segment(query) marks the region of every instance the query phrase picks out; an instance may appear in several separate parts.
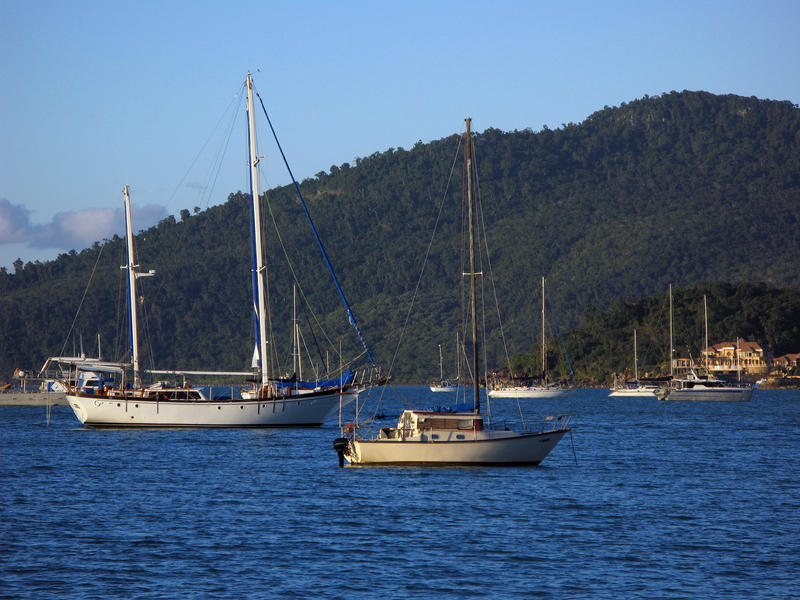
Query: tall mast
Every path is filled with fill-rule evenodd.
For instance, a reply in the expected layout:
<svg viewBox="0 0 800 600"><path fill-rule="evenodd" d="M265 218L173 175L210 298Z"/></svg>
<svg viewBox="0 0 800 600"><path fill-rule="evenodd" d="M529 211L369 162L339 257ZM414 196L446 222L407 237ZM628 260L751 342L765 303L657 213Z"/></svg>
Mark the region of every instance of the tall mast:
<svg viewBox="0 0 800 600"><path fill-rule="evenodd" d="M634 327L634 352L635 374L635 379L638 385L638 368L637 345L637 341L636 330Z"/></svg>
<svg viewBox="0 0 800 600"><path fill-rule="evenodd" d="M456 370L456 380L458 385L460 385L460 371L461 347L458 328L456 331L456 362L455 366Z"/></svg>
<svg viewBox="0 0 800 600"><path fill-rule="evenodd" d="M674 355L673 338L673 310L672 287L672 283L669 286L669 351L670 373L670 378L672 379L674 375L674 370L673 359Z"/></svg>
<svg viewBox="0 0 800 600"><path fill-rule="evenodd" d="M542 294L541 323L542 327L541 336L541 349L542 361L541 372L542 384L546 384L546 362L545 325L545 278L543 275L541 279Z"/></svg>
<svg viewBox="0 0 800 600"><path fill-rule="evenodd" d="M472 158L471 125L471 118L466 118L465 160L467 173L467 196L469 227L469 252L471 283L470 288L472 319L471 323L473 343L473 369L474 379L473 384L475 412L480 414L480 389L478 365L477 309L476 293L475 246L474 220L472 180Z"/></svg>
<svg viewBox="0 0 800 600"><path fill-rule="evenodd" d="M256 340L259 357L258 366L260 368L262 388L267 385L269 376L267 346L268 342L266 324L265 294L264 287L264 272L266 268L263 260L261 214L259 200L258 177L258 164L259 160L256 149L256 141L252 79L248 71L246 82L247 95L248 129L252 209L252 230L254 318L256 323Z"/></svg>
<svg viewBox="0 0 800 600"><path fill-rule="evenodd" d="M705 364L706 374L709 375L709 360L708 353L709 355L708 338L708 332L707 309L707 298L704 294L704 326L705 334L704 338L705 350Z"/></svg>
<svg viewBox="0 0 800 600"><path fill-rule="evenodd" d="M443 364L442 345L438 344L440 359L440 382L444 381L443 376Z"/></svg>
<svg viewBox="0 0 800 600"><path fill-rule="evenodd" d="M139 267L134 261L133 227L132 226L129 186L125 184L124 191L124 208L127 244L127 264L120 268L128 270L129 311L129 336L134 378L133 385L138 388L141 384L138 343L138 327L136 283L136 278L152 276L156 273L153 269L146 273L140 273L135 270ZM98 358L100 353L98 334Z"/></svg>
<svg viewBox="0 0 800 600"><path fill-rule="evenodd" d="M296 283L293 287L293 313L292 324L293 322L292 331L292 348L293 366L292 371L295 376L298 372L297 361L298 344L297 325L296 302Z"/></svg>
<svg viewBox="0 0 800 600"><path fill-rule="evenodd" d="M293 354L294 372L301 381L302 379L302 361L300 337L300 330L297 316L296 299L296 284L293 285L293 325L294 329L293 342L294 350Z"/></svg>
<svg viewBox="0 0 800 600"><path fill-rule="evenodd" d="M741 381L740 355L740 338L737 334L736 347L736 352L737 374L737 381Z"/></svg>
<svg viewBox="0 0 800 600"><path fill-rule="evenodd" d="M132 359L134 380L133 383L135 388L140 387L140 373L138 343L138 328L136 294L136 277L134 259L134 251L133 236L129 190L129 186L125 184L124 191L124 204L127 244L127 265L121 268L127 269L128 275L129 307L129 331L130 347Z"/></svg>

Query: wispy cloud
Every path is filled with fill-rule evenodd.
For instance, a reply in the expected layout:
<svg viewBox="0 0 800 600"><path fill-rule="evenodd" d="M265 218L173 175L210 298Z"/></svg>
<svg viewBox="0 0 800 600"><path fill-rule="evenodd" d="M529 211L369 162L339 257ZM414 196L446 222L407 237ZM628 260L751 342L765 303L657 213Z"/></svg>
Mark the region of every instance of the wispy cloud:
<svg viewBox="0 0 800 600"><path fill-rule="evenodd" d="M6 199L0 198L0 244L17 244L22 243L32 248L51 248L63 250L80 249L90 246L96 241L111 237L115 234L122 235L125 230L121 210L109 208L86 208L73 211L63 211L55 214L49 223L41 224L31 223L30 218L31 211L23 206L12 203ZM133 208L132 218L136 231L153 226L167 215L166 207L151 204Z"/></svg>

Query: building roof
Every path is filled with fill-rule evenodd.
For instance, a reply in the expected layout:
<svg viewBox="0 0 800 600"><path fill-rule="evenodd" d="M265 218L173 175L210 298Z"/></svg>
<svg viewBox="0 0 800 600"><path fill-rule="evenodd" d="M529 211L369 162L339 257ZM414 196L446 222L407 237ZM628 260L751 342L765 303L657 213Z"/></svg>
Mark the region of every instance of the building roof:
<svg viewBox="0 0 800 600"><path fill-rule="evenodd" d="M737 347L737 341L740 352L748 352L763 353L763 349L757 342L747 341L739 337L738 340L734 342L724 342L713 345L703 351L703 353L719 353L725 350L734 351Z"/></svg>

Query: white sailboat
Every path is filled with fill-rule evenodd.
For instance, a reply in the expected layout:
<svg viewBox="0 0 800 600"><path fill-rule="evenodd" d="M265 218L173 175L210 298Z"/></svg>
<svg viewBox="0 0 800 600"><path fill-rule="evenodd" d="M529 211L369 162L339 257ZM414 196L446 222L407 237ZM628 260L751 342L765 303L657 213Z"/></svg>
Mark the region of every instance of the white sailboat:
<svg viewBox="0 0 800 600"><path fill-rule="evenodd" d="M440 364L440 379L432 382L429 387L432 392L450 392L458 390L458 379L454 380L445 380L443 373L443 362L442 345L438 344ZM457 350L458 348L458 340L457 342Z"/></svg>
<svg viewBox="0 0 800 600"><path fill-rule="evenodd" d="M698 375L695 369L691 369L686 377L672 380L671 386L664 396L664 400L681 401L749 401L755 388L753 384L742 382L729 382L721 380L711 375L708 362L708 322L707 299L704 294L704 327L705 331L704 340L706 352L705 365L705 375Z"/></svg>
<svg viewBox="0 0 800 600"><path fill-rule="evenodd" d="M77 418L84 424L98 426L154 427L250 427L317 426L357 396L351 377L340 376L339 381L330 381L302 394L294 394L290 388L271 378L267 358L265 275L259 194L252 80L249 73L246 81L252 205L252 228L254 255L253 294L256 327L256 357L258 382L251 396L247 398L208 399L200 389L159 382L146 386L142 383L139 361L136 281L138 277L154 275L154 271L141 274L135 261L128 186L124 190L128 263L123 267L128 273L129 306L132 379L126 379L128 364L93 361L66 361L70 369L78 373L67 378L70 383L66 397ZM154 374L185 375L252 375L244 372L149 371Z"/></svg>
<svg viewBox="0 0 800 600"><path fill-rule="evenodd" d="M470 130L471 119L466 118L465 159L469 229L469 264L470 292L473 381L473 410L404 410L395 427L383 427L376 437L368 438L361 436L355 424L342 429L342 437L336 439L332 445L339 455L340 467L346 459L352 465L414 464L425 465L452 464L456 465L539 464L569 430L570 414L547 418L542 428L535 431L524 430L519 432L508 429L492 429L480 409L480 380L478 368L478 340L476 288L475 226L475 215L472 185L472 142Z"/></svg>
<svg viewBox="0 0 800 600"><path fill-rule="evenodd" d="M541 278L542 296L541 321L542 325L541 340L541 354L542 358L541 379L537 385L507 384L492 382L487 392L490 397L501 398L561 398L567 396L572 390L554 382L547 383L547 369L545 331L545 277Z"/></svg>
<svg viewBox="0 0 800 600"><path fill-rule="evenodd" d="M633 334L634 352L634 373L635 377L632 382L619 382L615 373L614 380L614 384L609 393L609 397L655 397L660 389L659 386L651 384L645 384L639 381L638 372L637 339L636 329L634 328Z"/></svg>

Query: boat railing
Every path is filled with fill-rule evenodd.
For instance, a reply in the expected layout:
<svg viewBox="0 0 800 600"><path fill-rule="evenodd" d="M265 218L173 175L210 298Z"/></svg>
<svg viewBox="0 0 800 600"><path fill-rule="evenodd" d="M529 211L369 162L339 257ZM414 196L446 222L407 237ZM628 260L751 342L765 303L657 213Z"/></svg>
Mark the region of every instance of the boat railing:
<svg viewBox="0 0 800 600"><path fill-rule="evenodd" d="M535 420L527 419L522 422L522 430L526 432L534 433L544 433L565 430L569 428L570 419L574 416L574 413L561 414L545 416Z"/></svg>

